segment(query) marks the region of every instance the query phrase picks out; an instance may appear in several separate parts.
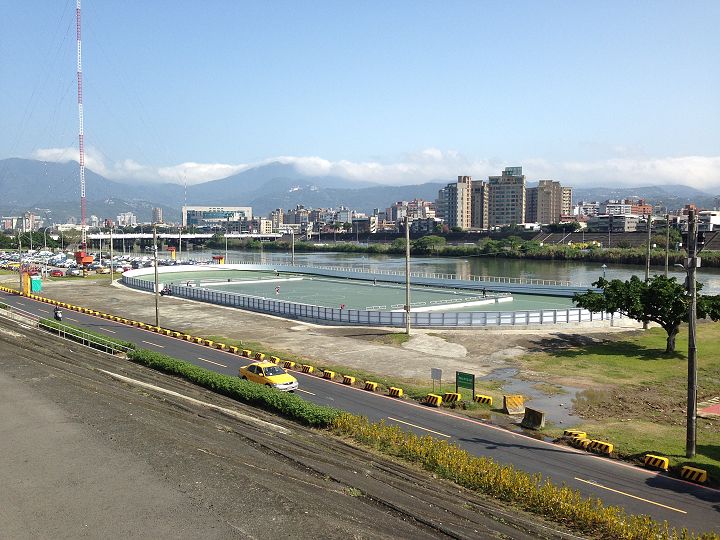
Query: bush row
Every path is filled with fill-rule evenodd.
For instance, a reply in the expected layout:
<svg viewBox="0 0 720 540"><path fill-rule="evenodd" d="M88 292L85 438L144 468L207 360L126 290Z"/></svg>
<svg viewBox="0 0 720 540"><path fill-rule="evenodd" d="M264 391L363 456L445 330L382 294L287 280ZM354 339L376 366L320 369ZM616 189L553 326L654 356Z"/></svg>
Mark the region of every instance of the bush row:
<svg viewBox="0 0 720 540"><path fill-rule="evenodd" d="M342 414L333 422L332 429L335 433L351 437L380 451L419 464L424 468L460 485L522 508L548 519L581 530L585 533L620 540L683 540L691 538L706 540L716 540L720 538L716 533L707 533L697 536L659 524L647 516L628 516L623 509L616 507L604 507L599 499L584 497L564 484L560 487L538 474L531 475L514 469L511 465L501 465L485 457L478 458L460 449L459 445L427 435L419 437L410 432L405 432L398 425L389 426L383 421L379 423L370 423L365 416Z"/></svg>
<svg viewBox="0 0 720 540"><path fill-rule="evenodd" d="M231 376L213 372L184 361L144 349L128 352L128 357L133 361L168 374L180 377L192 383L239 401L258 406L313 427L329 427L342 412L330 407L317 405L306 401L296 394L283 392Z"/></svg>
<svg viewBox="0 0 720 540"><path fill-rule="evenodd" d="M64 336L79 342L88 342L93 348L112 349L107 345L110 343L122 348L129 349L136 349L137 345L134 343L113 338L87 330L83 328L58 322L54 320L45 318L38 319L38 325L43 328L54 333L62 333Z"/></svg>

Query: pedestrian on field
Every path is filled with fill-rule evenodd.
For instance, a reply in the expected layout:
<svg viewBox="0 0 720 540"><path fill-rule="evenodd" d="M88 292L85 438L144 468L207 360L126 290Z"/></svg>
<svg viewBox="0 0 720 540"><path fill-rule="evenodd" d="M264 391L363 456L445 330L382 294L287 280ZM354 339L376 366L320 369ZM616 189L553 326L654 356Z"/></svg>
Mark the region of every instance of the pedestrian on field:
<svg viewBox="0 0 720 540"><path fill-rule="evenodd" d="M276 294L279 294L280 287L278 285L276 288Z"/></svg>

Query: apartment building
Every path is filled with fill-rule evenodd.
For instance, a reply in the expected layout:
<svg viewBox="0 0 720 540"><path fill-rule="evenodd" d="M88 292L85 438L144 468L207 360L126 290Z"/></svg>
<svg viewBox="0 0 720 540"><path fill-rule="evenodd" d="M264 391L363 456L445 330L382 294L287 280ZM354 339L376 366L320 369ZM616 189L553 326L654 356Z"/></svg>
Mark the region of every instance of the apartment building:
<svg viewBox="0 0 720 540"><path fill-rule="evenodd" d="M465 230L472 228L472 178L469 176L458 176L457 183L451 183L440 190L435 204L436 216L443 220L446 225L450 227L458 226Z"/></svg>
<svg viewBox="0 0 720 540"><path fill-rule="evenodd" d="M542 224L559 223L562 216L570 214L572 202L572 187L561 187L560 182L549 180L540 180L538 187L526 188L526 198L525 223L538 223Z"/></svg>
<svg viewBox="0 0 720 540"><path fill-rule="evenodd" d="M521 224L525 221L526 199L526 178L522 173L522 167L506 167L501 176L490 176L488 180L488 195L489 199L488 208L488 224L490 228L513 224Z"/></svg>

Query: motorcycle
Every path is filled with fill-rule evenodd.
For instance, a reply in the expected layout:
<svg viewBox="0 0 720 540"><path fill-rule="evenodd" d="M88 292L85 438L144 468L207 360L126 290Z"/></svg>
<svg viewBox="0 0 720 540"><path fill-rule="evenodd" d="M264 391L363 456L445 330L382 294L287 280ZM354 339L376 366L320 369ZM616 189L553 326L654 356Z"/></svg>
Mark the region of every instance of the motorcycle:
<svg viewBox="0 0 720 540"><path fill-rule="evenodd" d="M160 291L160 295L163 296L171 296L172 294L172 292L170 288L169 287L165 287Z"/></svg>
<svg viewBox="0 0 720 540"><path fill-rule="evenodd" d="M54 315L55 320L59 322L62 322L62 311L58 310L55 310Z"/></svg>

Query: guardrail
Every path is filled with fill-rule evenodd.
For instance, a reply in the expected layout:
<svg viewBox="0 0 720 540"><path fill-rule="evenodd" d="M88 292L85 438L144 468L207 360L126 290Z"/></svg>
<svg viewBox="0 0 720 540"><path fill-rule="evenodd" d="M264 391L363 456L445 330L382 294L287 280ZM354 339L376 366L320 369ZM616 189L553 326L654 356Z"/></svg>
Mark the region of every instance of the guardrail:
<svg viewBox="0 0 720 540"><path fill-rule="evenodd" d="M439 279L452 280L463 280L494 283L557 286L571 286L569 281L548 280L518 277L484 276L452 274L414 272L410 272L410 277ZM305 268L383 275L405 277L405 272L370 268L369 263L365 263L369 267L345 266L307 265L295 265L295 268ZM226 264L236 264L241 265L246 264L251 265L256 263L249 261L233 261L227 260ZM273 263L273 266L281 267L292 266L285 263Z"/></svg>
<svg viewBox="0 0 720 540"><path fill-rule="evenodd" d="M5 303L0 303L0 316L18 322L30 325L37 328L57 335L64 339L70 340L88 347L111 354L115 354L120 352L125 353L132 349L120 345L112 341L103 339L102 337L85 332L80 329L57 322L53 321L53 325L48 325L42 322L42 320L33 314Z"/></svg>
<svg viewBox="0 0 720 540"><path fill-rule="evenodd" d="M192 287L171 285L173 295L184 298L292 318L345 324L402 327L406 325L406 313L398 311L387 312L341 308L331 308L228 292L217 291L200 287ZM549 309L515 311L465 312L410 312L410 325L417 327L471 327L595 323L623 318L623 316L606 313L594 313L581 308ZM130 287L150 291L154 291L154 282L124 275L121 281Z"/></svg>

